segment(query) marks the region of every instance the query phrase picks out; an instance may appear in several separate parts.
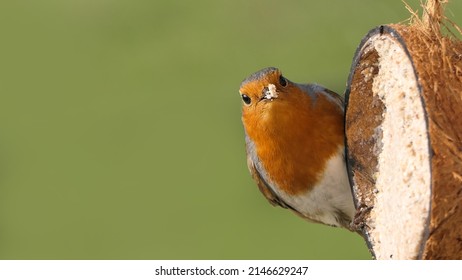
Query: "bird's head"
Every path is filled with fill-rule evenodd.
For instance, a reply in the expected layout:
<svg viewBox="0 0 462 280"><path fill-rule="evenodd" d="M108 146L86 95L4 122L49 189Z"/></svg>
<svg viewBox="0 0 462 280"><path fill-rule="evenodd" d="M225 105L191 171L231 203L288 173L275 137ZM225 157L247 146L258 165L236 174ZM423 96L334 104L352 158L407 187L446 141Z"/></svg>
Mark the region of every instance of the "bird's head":
<svg viewBox="0 0 462 280"><path fill-rule="evenodd" d="M261 70L251 75L242 82L239 90L243 103L243 111L259 111L264 109L277 99L284 98L283 96L287 91L290 86L291 82L284 77L279 69L273 67L269 67Z"/></svg>

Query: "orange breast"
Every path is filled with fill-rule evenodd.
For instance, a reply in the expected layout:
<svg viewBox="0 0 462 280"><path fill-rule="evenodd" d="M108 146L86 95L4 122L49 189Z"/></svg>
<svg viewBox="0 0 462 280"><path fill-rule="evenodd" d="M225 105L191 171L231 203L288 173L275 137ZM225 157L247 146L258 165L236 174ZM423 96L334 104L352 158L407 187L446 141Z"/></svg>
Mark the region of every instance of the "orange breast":
<svg viewBox="0 0 462 280"><path fill-rule="evenodd" d="M313 188L321 178L327 160L334 155L343 144L344 127L343 120L343 111L329 99L323 95L319 94L314 104L308 95L295 85L291 85L287 92L281 94L279 98L269 102L257 110L243 112L243 120L247 134L255 144L257 155L271 180L288 194L298 194Z"/></svg>

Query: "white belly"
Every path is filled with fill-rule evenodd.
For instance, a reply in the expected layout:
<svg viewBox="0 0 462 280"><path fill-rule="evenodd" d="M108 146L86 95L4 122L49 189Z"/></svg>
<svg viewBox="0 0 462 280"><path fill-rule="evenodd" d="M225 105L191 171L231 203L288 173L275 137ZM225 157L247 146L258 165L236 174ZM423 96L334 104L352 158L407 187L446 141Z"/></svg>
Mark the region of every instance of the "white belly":
<svg viewBox="0 0 462 280"><path fill-rule="evenodd" d="M318 221L325 224L340 227L345 225L340 224L338 215L340 211L346 215L351 222L355 214L355 209L343 154L343 146L341 151L335 156L330 159L326 165L324 175L316 186L307 193L296 196L290 196L284 193L278 193L285 202L290 205L298 211L304 216L311 220Z"/></svg>

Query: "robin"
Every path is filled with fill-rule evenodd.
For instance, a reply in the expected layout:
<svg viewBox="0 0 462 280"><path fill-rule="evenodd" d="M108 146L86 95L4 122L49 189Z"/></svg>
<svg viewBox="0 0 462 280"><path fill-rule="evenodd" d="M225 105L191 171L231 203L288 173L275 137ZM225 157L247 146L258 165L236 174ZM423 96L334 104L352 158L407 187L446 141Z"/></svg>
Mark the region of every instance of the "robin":
<svg viewBox="0 0 462 280"><path fill-rule="evenodd" d="M305 219L310 221L353 230L351 224L355 217L355 208L347 174L344 149L344 105L343 98L334 92L315 84L300 84L292 82L283 76L280 70L270 66L253 74L241 83L239 92L243 102L242 109L242 121L244 125L248 168L260 191L272 205L289 209Z"/></svg>

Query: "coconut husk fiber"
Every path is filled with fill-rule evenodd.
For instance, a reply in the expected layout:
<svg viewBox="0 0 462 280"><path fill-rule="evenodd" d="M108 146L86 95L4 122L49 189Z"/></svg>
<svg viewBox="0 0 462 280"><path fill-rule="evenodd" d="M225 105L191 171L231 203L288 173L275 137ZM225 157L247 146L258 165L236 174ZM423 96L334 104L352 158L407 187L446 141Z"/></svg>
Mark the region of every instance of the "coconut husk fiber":
<svg viewBox="0 0 462 280"><path fill-rule="evenodd" d="M373 256L378 259L462 259L462 42L450 34L442 35L441 26L452 24L444 17L443 2L431 0L425 4L422 20L414 13L410 24L392 24L377 27L370 31L361 42L354 57L347 85L345 125L348 169L358 213L356 223L363 233Z"/></svg>

